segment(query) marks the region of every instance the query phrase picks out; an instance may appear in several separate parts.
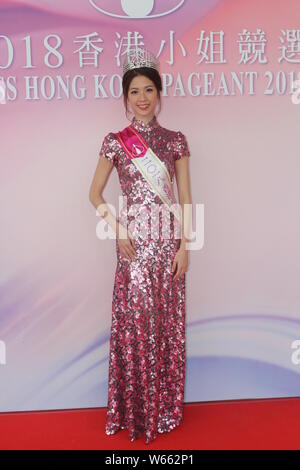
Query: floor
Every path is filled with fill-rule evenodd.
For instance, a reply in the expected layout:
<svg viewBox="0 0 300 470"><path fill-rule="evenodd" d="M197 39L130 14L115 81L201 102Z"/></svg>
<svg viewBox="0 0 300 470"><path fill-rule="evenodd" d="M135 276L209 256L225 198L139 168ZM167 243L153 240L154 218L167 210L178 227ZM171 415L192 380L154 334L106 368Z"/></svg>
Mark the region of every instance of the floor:
<svg viewBox="0 0 300 470"><path fill-rule="evenodd" d="M188 449L300 449L300 441L298 432L300 419L300 398L282 398L280 399L271 399L194 403L186 404L184 408L184 419L180 426L165 434L159 434L156 440L149 444L145 444L144 436L133 442L128 439L128 430L121 430L112 436L106 436L105 431L105 424L106 408L58 411L0 413L0 449L115 449Z"/></svg>

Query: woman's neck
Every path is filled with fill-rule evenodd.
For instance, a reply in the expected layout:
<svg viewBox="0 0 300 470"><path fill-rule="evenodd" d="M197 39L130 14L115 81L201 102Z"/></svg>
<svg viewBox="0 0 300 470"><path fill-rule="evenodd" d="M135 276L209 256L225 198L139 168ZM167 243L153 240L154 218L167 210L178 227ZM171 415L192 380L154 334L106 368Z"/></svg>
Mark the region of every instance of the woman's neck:
<svg viewBox="0 0 300 470"><path fill-rule="evenodd" d="M143 123L147 124L153 119L154 115L154 114L149 117L150 116L141 116L135 115L135 118L139 120L145 122Z"/></svg>

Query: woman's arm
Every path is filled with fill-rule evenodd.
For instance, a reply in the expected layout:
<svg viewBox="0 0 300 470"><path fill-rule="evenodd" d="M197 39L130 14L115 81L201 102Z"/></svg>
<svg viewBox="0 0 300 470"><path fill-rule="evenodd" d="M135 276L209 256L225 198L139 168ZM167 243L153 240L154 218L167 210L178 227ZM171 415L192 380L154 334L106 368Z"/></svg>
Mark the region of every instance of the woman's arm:
<svg viewBox="0 0 300 470"><path fill-rule="evenodd" d="M121 254L128 259L132 260L136 257L136 253L134 241L130 233L116 218L109 209L102 195L113 167L113 161L107 158L103 155L100 155L98 162L90 188L89 195L89 199L96 209L99 214L106 220L116 233L116 237L119 245Z"/></svg>
<svg viewBox="0 0 300 470"><path fill-rule="evenodd" d="M117 235L119 234L118 221L111 212L108 207L104 199L102 194L106 185L111 172L113 168L113 162L104 156L100 155L90 188L89 193L89 199L98 212L109 224L113 229Z"/></svg>
<svg viewBox="0 0 300 470"><path fill-rule="evenodd" d="M191 215L191 196L190 185L189 162L189 156L185 156L180 158L175 161L175 173L178 191L179 202L181 206L182 218L182 224L181 243L180 248L185 249L186 242L188 237L190 233Z"/></svg>

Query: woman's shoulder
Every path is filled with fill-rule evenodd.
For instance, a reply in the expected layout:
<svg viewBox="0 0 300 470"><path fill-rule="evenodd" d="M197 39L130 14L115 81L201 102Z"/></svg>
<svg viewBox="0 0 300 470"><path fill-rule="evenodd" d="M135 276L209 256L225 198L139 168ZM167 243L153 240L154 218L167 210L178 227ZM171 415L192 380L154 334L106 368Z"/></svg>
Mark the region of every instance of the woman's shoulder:
<svg viewBox="0 0 300 470"><path fill-rule="evenodd" d="M173 152L175 159L176 160L180 158L185 155L189 156L190 152L186 136L181 130L176 130L165 128L163 128L165 133L166 137L167 148Z"/></svg>
<svg viewBox="0 0 300 470"><path fill-rule="evenodd" d="M100 155L104 155L106 157L110 160L114 162L115 166L117 166L117 164L119 157L120 150L122 150L122 148L115 134L115 132L111 131L110 131L105 134L103 139L101 145L99 153Z"/></svg>
<svg viewBox="0 0 300 470"><path fill-rule="evenodd" d="M116 133L117 135L117 131L109 131L105 134L104 135L104 140L110 141L113 140L117 140Z"/></svg>
<svg viewBox="0 0 300 470"><path fill-rule="evenodd" d="M118 131L109 131L104 135L103 139L103 143L105 146L109 146L114 148L115 151L122 149L122 147L117 137L117 135Z"/></svg>
<svg viewBox="0 0 300 470"><path fill-rule="evenodd" d="M186 150L187 144L187 140L185 134L180 130L176 130L164 127L162 128L165 139L167 148L170 150L177 149L183 146Z"/></svg>
<svg viewBox="0 0 300 470"><path fill-rule="evenodd" d="M172 139L177 138L182 138L184 135L182 131L180 130L176 130L164 127L165 126L161 126L162 129L165 134Z"/></svg>

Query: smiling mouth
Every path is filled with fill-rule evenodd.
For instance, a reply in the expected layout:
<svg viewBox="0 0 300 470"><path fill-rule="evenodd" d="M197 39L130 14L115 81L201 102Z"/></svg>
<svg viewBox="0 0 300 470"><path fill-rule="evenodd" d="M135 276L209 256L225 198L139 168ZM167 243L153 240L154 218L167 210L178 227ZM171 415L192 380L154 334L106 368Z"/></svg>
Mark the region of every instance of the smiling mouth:
<svg viewBox="0 0 300 470"><path fill-rule="evenodd" d="M137 106L141 109L145 109L149 107L149 104L147 105L141 106L143 105Z"/></svg>

